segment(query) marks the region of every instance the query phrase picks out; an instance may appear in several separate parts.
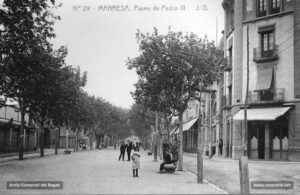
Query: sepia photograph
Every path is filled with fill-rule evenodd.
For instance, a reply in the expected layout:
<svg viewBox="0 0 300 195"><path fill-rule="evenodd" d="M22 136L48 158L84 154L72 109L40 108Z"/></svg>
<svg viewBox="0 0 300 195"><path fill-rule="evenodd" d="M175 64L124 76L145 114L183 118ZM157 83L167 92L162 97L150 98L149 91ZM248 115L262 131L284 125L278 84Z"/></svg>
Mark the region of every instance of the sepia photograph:
<svg viewBox="0 0 300 195"><path fill-rule="evenodd" d="M35 194L125 194L258 194L295 195L300 194L300 0L0 0L0 195Z"/></svg>

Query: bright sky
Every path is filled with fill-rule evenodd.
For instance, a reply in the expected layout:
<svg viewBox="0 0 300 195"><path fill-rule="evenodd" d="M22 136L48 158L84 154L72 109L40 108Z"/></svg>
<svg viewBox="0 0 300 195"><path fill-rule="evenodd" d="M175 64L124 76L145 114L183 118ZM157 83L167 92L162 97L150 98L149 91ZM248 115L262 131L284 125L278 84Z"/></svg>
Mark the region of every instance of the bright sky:
<svg viewBox="0 0 300 195"><path fill-rule="evenodd" d="M88 72L88 80L85 89L89 94L98 96L103 98L115 105L125 108L130 108L134 101L129 92L134 90L134 84L138 78L134 70L128 70L126 66L126 61L128 57L132 58L138 56L138 46L135 37L138 28L144 33L148 32L153 33L153 26L157 28L159 32L166 33L170 25L174 31L192 32L203 38L206 33L209 39L216 40L216 22L218 19L218 39L220 39L224 24L223 22L224 14L221 4L223 0L58 0L64 5L54 12L61 16L61 20L56 22L55 29L57 36L54 41L55 46L67 45L69 53L67 59L67 64L75 66L80 66L82 70ZM120 6L109 11L105 10L104 6L113 6L111 5ZM145 10L141 11L141 7L149 7L149 11ZM159 10L152 10L155 5ZM184 6L186 10L179 10ZM116 11L119 10L125 9L125 11ZM177 6L178 10L174 11Z"/></svg>

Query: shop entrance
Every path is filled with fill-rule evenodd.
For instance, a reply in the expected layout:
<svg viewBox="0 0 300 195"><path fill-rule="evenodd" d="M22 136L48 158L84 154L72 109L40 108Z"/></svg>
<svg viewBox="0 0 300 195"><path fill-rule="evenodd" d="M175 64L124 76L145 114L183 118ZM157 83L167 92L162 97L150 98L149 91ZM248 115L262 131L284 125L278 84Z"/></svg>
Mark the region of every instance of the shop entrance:
<svg viewBox="0 0 300 195"><path fill-rule="evenodd" d="M248 154L249 158L258 159L265 159L265 123L262 121L252 121L248 123L248 141L249 149Z"/></svg>

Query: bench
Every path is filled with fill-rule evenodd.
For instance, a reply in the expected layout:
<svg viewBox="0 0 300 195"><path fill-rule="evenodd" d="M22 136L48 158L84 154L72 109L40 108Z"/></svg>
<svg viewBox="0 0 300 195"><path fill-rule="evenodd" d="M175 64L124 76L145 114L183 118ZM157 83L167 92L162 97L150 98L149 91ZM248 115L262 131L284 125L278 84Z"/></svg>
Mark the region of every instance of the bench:
<svg viewBox="0 0 300 195"><path fill-rule="evenodd" d="M65 150L64 153L66 154L70 154L72 152L69 150Z"/></svg>
<svg viewBox="0 0 300 195"><path fill-rule="evenodd" d="M164 168L165 172L167 172L174 173L177 167L173 164L164 164Z"/></svg>

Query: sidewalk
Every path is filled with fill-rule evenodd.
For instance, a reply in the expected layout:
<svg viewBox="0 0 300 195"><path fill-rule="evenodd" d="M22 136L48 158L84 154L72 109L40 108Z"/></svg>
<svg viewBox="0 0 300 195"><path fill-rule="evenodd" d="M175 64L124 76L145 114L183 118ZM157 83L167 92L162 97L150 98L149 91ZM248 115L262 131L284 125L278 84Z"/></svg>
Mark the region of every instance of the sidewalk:
<svg viewBox="0 0 300 195"><path fill-rule="evenodd" d="M300 194L300 162L292 162L260 161L255 161L250 160L248 164L249 170L250 184L252 180L253 181L294 181L294 189L290 190L257 190L251 189L251 193L291 194ZM238 160L219 158L212 158L204 157L204 178L210 182L230 193L240 193L239 168L239 162ZM188 169L194 173L197 171L196 166L196 154L184 153L184 168Z"/></svg>
<svg viewBox="0 0 300 195"><path fill-rule="evenodd" d="M207 183L203 184L198 184L196 181L196 176L188 171L187 170L181 171L176 171L174 174L168 173L159 174L159 168L161 161L158 157L158 162L153 162L153 156L146 155L146 151L140 151L141 155L140 161L141 163L141 168L139 171L139 177L135 179L132 175L131 162L126 161L120 161L111 159L107 159L107 160L113 168L109 175L109 178L106 178L102 184L100 185L105 186L101 192L102 193L115 194L225 194L223 190L221 190L216 187L212 185ZM110 185L104 182L113 182L116 187L115 189L107 188L105 187ZM110 149L101 151L104 153L109 152ZM128 158L125 155L125 160ZM107 175L104 172L103 175Z"/></svg>
<svg viewBox="0 0 300 195"><path fill-rule="evenodd" d="M19 154L18 152L14 152L14 153L1 154L0 157L0 163L4 163L17 160L19 159ZM25 160L31 158L41 157L40 156L40 152L39 150L37 151L25 152L23 153L24 159ZM55 149L44 149L44 155L46 156L51 155L55 155ZM62 154L63 153L65 149L58 149L58 154Z"/></svg>
<svg viewBox="0 0 300 195"><path fill-rule="evenodd" d="M24 161L16 161L10 164L1 166L0 171L0 194L224 194L224 191L220 190L214 186L209 184L198 184L194 175L187 171L177 171L173 174L167 173L160 174L159 171L160 160L153 162L153 156L149 156L143 151L141 151L139 177L133 177L131 162L118 160L119 154L119 150L114 150L109 148L107 149L73 153L69 155L50 156L46 158L29 159ZM63 189L57 190L7 190L5 185L7 181L63 181Z"/></svg>

